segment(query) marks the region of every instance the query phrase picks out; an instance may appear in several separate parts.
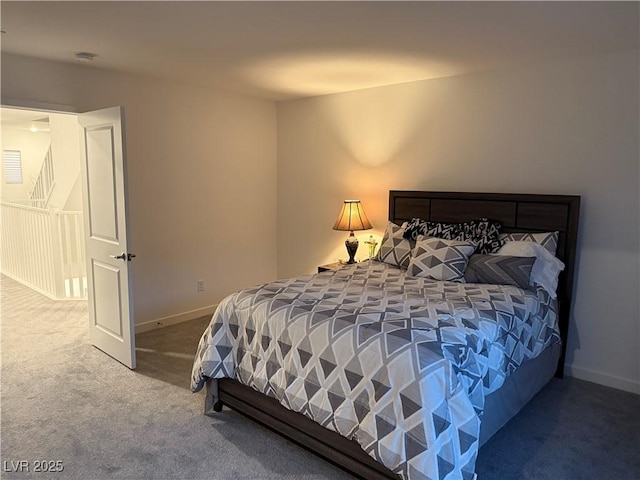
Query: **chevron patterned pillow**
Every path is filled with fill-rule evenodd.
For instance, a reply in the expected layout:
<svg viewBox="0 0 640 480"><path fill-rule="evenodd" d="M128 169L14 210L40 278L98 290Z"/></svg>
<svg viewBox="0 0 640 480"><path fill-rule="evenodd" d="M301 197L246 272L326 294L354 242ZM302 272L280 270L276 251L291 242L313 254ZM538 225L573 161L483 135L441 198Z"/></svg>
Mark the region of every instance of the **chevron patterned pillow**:
<svg viewBox="0 0 640 480"><path fill-rule="evenodd" d="M514 241L527 241L539 244L545 247L552 255L556 255L559 234L558 230L553 232L533 233L504 233L499 235L499 239L504 243Z"/></svg>
<svg viewBox="0 0 640 480"><path fill-rule="evenodd" d="M476 249L476 244L472 242L442 239L431 237L418 236L415 246L411 253L407 274L411 276L427 277L435 280L464 282L464 274L469 258Z"/></svg>
<svg viewBox="0 0 640 480"><path fill-rule="evenodd" d="M482 254L471 255L464 276L466 283L477 283L507 285L517 286L524 289L529 288L530 284L531 270L537 257L523 257L502 255Z"/></svg>

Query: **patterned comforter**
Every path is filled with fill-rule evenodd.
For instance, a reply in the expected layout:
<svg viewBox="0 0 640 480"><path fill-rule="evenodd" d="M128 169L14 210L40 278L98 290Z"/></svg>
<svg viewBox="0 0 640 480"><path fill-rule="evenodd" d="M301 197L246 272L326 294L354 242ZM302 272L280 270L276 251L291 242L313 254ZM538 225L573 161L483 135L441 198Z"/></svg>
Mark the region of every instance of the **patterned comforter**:
<svg viewBox="0 0 640 480"><path fill-rule="evenodd" d="M279 400L281 404L350 439L355 439L367 454L408 480L473 478L485 395L499 388L506 377L524 361L537 355L550 344L560 342L556 324L555 303L543 289L525 290L509 286L439 282L405 275L404 270L374 261L351 265L336 271L278 281L235 293L222 301L200 341L193 366L191 388L193 392L200 390L208 378L233 378Z"/></svg>

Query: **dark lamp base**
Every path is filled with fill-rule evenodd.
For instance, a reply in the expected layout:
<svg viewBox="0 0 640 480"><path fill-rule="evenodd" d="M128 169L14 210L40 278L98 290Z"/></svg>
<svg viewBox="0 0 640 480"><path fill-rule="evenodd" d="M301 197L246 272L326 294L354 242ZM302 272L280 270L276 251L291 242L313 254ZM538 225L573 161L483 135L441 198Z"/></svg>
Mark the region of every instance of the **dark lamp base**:
<svg viewBox="0 0 640 480"><path fill-rule="evenodd" d="M349 260L345 263L350 264L356 263L355 258L354 258L358 248L359 244L357 239L351 231L350 235L345 242L345 245L349 256Z"/></svg>

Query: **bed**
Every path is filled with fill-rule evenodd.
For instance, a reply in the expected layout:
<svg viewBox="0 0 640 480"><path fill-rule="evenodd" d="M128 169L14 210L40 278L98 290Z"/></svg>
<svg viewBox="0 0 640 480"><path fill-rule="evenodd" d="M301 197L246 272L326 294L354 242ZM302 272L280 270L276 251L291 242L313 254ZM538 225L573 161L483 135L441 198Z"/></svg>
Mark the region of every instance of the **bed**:
<svg viewBox="0 0 640 480"><path fill-rule="evenodd" d="M404 270L381 262L365 262L333 272L287 279L240 292L222 302L200 342L192 376L192 391L206 387L205 413L213 415L225 405L268 427L363 479L474 478L474 463L479 448L512 417L554 376L562 377L573 285L580 197L560 195L391 191L389 195L389 227L420 218L425 221L462 224L484 216L502 224L501 233L519 239L546 232L556 232L554 252L565 268L559 275L555 300L541 288L428 281L405 274ZM487 360L500 357L500 370Z"/></svg>

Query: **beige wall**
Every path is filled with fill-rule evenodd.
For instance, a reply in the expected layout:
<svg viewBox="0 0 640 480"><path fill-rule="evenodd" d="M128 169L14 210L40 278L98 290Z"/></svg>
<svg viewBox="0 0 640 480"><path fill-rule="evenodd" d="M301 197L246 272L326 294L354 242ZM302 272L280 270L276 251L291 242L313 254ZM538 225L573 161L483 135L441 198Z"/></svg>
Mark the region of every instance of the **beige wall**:
<svg viewBox="0 0 640 480"><path fill-rule="evenodd" d="M342 199L360 197L379 237L387 221L388 189L574 194L582 196L574 308L567 355L568 372L572 375L640 393L639 230L639 78L638 50L612 55L586 58L511 71L475 74L364 90L349 93L278 103L278 272L281 277L313 272L318 264L347 257L342 242L346 233L331 230ZM371 232L360 232L361 241ZM358 256L366 255L362 244Z"/></svg>
<svg viewBox="0 0 640 480"><path fill-rule="evenodd" d="M79 112L119 105L124 106L125 114L129 193L129 232L131 251L137 254L133 268L135 322L139 324L213 305L233 291L276 278L276 110L273 102L108 71L2 54L2 104L42 106L47 104L72 107ZM205 280L205 293L196 293L197 279Z"/></svg>
<svg viewBox="0 0 640 480"><path fill-rule="evenodd" d="M52 155L55 179L55 186L50 199L50 203L61 208L65 206L73 187L80 175L80 140L79 129L76 115L50 113L49 119L51 142L51 151Z"/></svg>
<svg viewBox="0 0 640 480"><path fill-rule="evenodd" d="M81 175L78 175L75 182L72 186L68 197L62 209L66 211L83 211L83 203L82 186Z"/></svg>

